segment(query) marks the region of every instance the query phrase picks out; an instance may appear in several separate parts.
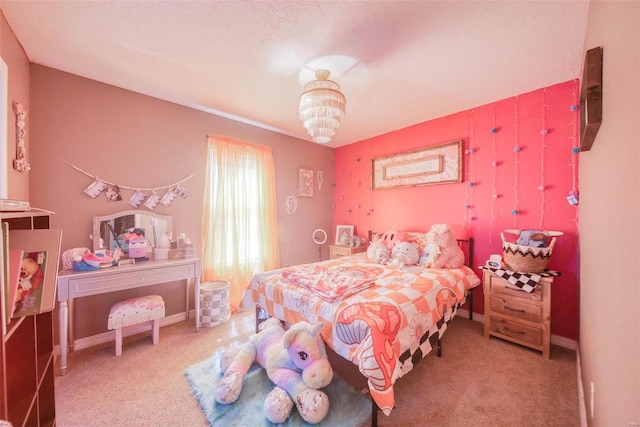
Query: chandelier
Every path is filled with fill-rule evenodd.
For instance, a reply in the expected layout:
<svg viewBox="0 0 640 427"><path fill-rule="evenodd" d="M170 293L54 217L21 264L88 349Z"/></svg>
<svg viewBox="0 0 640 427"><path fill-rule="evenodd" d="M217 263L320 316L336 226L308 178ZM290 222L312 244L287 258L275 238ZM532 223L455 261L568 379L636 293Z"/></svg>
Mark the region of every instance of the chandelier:
<svg viewBox="0 0 640 427"><path fill-rule="evenodd" d="M315 143L328 143L335 134L335 131L340 125L345 113L346 103L346 98L340 91L340 86L334 81L328 80L330 73L328 70L316 70L316 79L305 84L303 92L300 96L299 101L299 117Z"/></svg>

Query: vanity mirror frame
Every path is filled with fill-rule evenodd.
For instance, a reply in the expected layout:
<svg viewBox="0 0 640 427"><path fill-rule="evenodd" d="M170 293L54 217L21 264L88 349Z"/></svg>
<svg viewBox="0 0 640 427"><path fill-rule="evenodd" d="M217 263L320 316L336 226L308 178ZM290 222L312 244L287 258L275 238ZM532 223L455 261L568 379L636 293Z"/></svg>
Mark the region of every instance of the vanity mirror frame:
<svg viewBox="0 0 640 427"><path fill-rule="evenodd" d="M118 218L138 215L166 221L166 234L172 234L172 216L161 215L151 212L136 210L127 210L113 213L114 214L93 217L93 229L92 233L93 245L93 250L107 249L114 250L110 246L111 238L104 240L105 248L100 248L101 230L101 224L106 221L112 224ZM147 252L152 252L154 240L152 224L135 223L134 221L133 227L140 227L145 229L145 236L149 243L147 248ZM160 229L159 235L163 232Z"/></svg>

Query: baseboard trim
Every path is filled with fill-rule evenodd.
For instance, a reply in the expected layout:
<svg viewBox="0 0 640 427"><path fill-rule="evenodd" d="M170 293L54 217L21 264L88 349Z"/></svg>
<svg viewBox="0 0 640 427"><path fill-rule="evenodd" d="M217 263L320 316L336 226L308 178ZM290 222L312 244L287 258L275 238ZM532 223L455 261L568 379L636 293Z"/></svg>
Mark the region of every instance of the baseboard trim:
<svg viewBox="0 0 640 427"><path fill-rule="evenodd" d="M587 412L584 391L582 379L581 368L581 362L579 348L577 348L576 351L577 378L578 394L579 403L580 423L581 427L588 427L587 416Z"/></svg>
<svg viewBox="0 0 640 427"><path fill-rule="evenodd" d="M572 350L577 350L577 341L564 337L552 334L551 335L550 340L551 344ZM484 323L484 316L485 315L473 312L473 320L480 323ZM468 319L469 312L465 309L458 309L457 316L463 317Z"/></svg>
<svg viewBox="0 0 640 427"><path fill-rule="evenodd" d="M108 342L112 342L115 341L115 330L112 330L99 334L75 340L74 343L74 350L79 350ZM128 336L151 330L151 326L148 322L125 327L123 330L123 336ZM162 318L160 322L160 327L184 321L187 319L186 313L183 312ZM60 354L60 345L54 345L54 352L58 357Z"/></svg>

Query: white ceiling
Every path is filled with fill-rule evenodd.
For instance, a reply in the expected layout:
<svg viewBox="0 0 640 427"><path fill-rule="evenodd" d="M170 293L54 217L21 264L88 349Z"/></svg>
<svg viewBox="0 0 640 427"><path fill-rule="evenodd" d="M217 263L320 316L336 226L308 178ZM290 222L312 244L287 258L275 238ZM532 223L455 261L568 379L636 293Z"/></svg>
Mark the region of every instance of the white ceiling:
<svg viewBox="0 0 640 427"><path fill-rule="evenodd" d="M0 7L22 45L30 61L151 96L256 125L310 141L298 118L298 98L304 84L314 77L310 69L327 68L347 98L347 114L329 146L336 147L575 78L581 74L589 1L133 1L0 1ZM354 64L345 63L340 56L354 58Z"/></svg>

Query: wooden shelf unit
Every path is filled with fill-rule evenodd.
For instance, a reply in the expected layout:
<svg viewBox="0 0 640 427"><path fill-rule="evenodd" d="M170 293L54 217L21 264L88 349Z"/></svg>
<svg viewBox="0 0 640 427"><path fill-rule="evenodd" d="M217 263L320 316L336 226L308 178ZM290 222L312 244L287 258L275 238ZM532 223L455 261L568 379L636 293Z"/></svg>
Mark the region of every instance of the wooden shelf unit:
<svg viewBox="0 0 640 427"><path fill-rule="evenodd" d="M494 336L541 351L544 358L549 359L550 341L550 319L551 285L554 277L543 277L531 294L522 290L487 270L483 270L483 285L485 304L484 337Z"/></svg>
<svg viewBox="0 0 640 427"><path fill-rule="evenodd" d="M343 245L330 245L330 259L334 259L339 257L348 256L366 251L366 246L363 245L358 247L354 247Z"/></svg>
<svg viewBox="0 0 640 427"><path fill-rule="evenodd" d="M54 366L55 362L53 348L53 313L49 312L13 319L7 324L5 320L4 267L0 262L0 280L2 280L2 292L0 292L0 305L2 324L2 341L0 347L0 419L10 421L14 427L21 427L55 426ZM0 220L9 224L10 230L27 229L48 229L50 225L49 212L0 212ZM4 248L0 239L0 255L4 256Z"/></svg>

